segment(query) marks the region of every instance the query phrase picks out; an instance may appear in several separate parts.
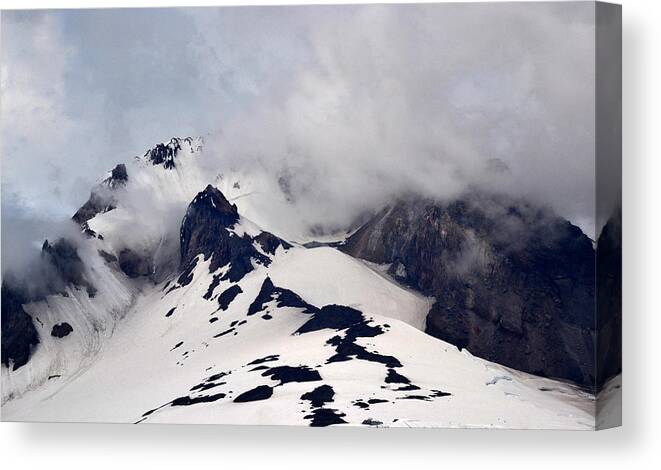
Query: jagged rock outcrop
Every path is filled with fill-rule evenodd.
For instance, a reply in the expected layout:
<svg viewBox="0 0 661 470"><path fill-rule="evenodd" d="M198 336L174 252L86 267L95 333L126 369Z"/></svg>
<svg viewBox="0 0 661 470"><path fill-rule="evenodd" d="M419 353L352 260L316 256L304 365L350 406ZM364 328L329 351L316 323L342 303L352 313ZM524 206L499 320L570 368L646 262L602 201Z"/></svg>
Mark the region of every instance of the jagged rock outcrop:
<svg viewBox="0 0 661 470"><path fill-rule="evenodd" d="M90 297L94 297L96 293L96 289L86 278L84 273L85 269L84 263L79 256L76 247L66 239L62 238L51 244L46 239L42 246L42 258L49 262L55 271L55 276L48 280L49 285L47 289L51 292L58 292L67 284L85 288Z"/></svg>
<svg viewBox="0 0 661 470"><path fill-rule="evenodd" d="M109 175L96 187L91 191L89 199L83 204L73 216L72 220L78 224L84 229L87 229L87 222L98 214L107 212L113 210L116 205L116 200L111 191L126 185L128 181L128 173L125 164L119 164L111 170Z"/></svg>
<svg viewBox="0 0 661 470"><path fill-rule="evenodd" d="M213 272L219 268L230 264L229 271L221 278L235 282L254 269L253 262L269 266L271 259L257 250L255 244L259 242L266 252L274 251L279 246L290 246L271 234L261 234L254 238L246 233L240 235L233 230L240 219L236 206L230 203L220 191L209 184L205 190L199 193L189 205L180 230L180 242L181 264L184 274L193 267L197 256L202 254L205 260L211 259L209 270Z"/></svg>
<svg viewBox="0 0 661 470"><path fill-rule="evenodd" d="M173 138L166 144L162 143L158 144L153 148L147 151L144 156L147 161L156 166L162 166L166 169L172 169L176 167L175 159L184 146L186 146L188 151L193 153L201 149L201 139L194 139L190 137L185 138Z"/></svg>
<svg viewBox="0 0 661 470"><path fill-rule="evenodd" d="M340 249L354 256L378 263L390 263L389 273L400 281L436 299L427 317L426 332L467 350L477 356L534 374L569 380L590 388L595 385L595 256L591 240L569 222L540 209L501 197L473 194L448 204L413 197L402 200L382 211L355 233Z"/></svg>
<svg viewBox="0 0 661 470"><path fill-rule="evenodd" d="M1 362L8 367L13 363L13 371L27 363L35 346L39 344L39 337L31 317L23 308L23 304L29 303L28 295L20 289L10 286L4 281L1 288Z"/></svg>
<svg viewBox="0 0 661 470"><path fill-rule="evenodd" d="M89 199L83 204L73 216L72 220L86 229L86 223L98 214L107 212L115 208L114 201L104 195L94 190L90 195Z"/></svg>
<svg viewBox="0 0 661 470"><path fill-rule="evenodd" d="M120 187L125 186L128 181L128 173L125 164L118 164L111 170L110 175L102 182L107 186L112 189Z"/></svg>

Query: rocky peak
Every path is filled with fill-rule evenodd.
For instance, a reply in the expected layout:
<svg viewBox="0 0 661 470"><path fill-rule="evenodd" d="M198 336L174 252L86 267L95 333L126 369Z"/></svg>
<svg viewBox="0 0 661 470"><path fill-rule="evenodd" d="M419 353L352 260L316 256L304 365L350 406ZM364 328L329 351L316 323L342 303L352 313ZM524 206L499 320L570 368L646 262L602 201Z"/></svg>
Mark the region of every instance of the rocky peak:
<svg viewBox="0 0 661 470"><path fill-rule="evenodd" d="M99 191L92 191L88 199L76 212L72 217L72 220L85 229L87 228L87 222L98 214L104 213L114 209L115 207L115 202L112 197Z"/></svg>
<svg viewBox="0 0 661 470"><path fill-rule="evenodd" d="M189 269L193 266L195 258L201 254L207 259L211 258L210 272L231 263L232 279L237 280L253 269L252 259L258 259L266 262L270 261L254 248L252 239L245 234L242 238L231 230L239 220L239 216L236 206L229 203L223 194L215 187L209 185L197 195L189 205L180 230L180 242L181 264L182 268Z"/></svg>
<svg viewBox="0 0 661 470"><path fill-rule="evenodd" d="M128 183L128 173L125 164L118 164L111 170L109 175L104 179L92 190L88 199L76 212L72 217L73 221L80 225L83 229L87 229L87 222L98 214L107 212L114 209L116 204L116 200L112 193L113 190L123 187Z"/></svg>
<svg viewBox="0 0 661 470"><path fill-rule="evenodd" d="M119 187L125 186L128 181L128 173L125 164L117 164L111 171L109 176L103 180L102 184L107 186L112 189Z"/></svg>
<svg viewBox="0 0 661 470"><path fill-rule="evenodd" d="M269 257L257 249L258 245L267 253L273 254L279 245L286 249L292 246L267 232L263 232L252 238L247 234L239 235L234 231L236 224L241 221L236 205L230 203L217 188L209 185L199 193L190 204L181 225L180 238L181 267L184 272L180 278L180 284L190 277L190 273L195 266L197 256L202 254L205 260L212 259L209 268L211 273L224 266L231 265L222 278L235 282L254 269L253 263L268 265L271 261Z"/></svg>
<svg viewBox="0 0 661 470"><path fill-rule="evenodd" d="M182 149L186 149L189 153L194 153L202 149L202 142L201 138L194 138L190 137L182 138L173 137L168 143L160 143L148 151L144 155L145 159L155 166L162 166L166 169L172 169L176 167L175 160Z"/></svg>
<svg viewBox="0 0 661 470"><path fill-rule="evenodd" d="M206 188L195 197L189 206L187 214L203 215L211 217L218 218L220 223L229 228L233 227L235 223L240 219L236 205L229 202L221 191L209 184Z"/></svg>

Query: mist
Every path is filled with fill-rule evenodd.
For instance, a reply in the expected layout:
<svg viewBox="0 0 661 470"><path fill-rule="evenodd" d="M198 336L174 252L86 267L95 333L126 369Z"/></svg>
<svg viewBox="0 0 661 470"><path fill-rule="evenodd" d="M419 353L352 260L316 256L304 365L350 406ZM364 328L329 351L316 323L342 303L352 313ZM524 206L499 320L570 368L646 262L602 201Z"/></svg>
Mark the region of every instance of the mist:
<svg viewBox="0 0 661 470"><path fill-rule="evenodd" d="M93 10L2 12L2 266L25 264L23 254L70 217L86 199L92 186L104 172L172 136L204 135L211 168L252 168L272 178L271 186L284 190L290 205L273 216L307 227L346 227L367 211L376 210L405 192L443 200L452 199L473 186L550 207L594 238L595 185L594 176L594 7L588 3L473 4ZM179 222L172 216L155 230L169 230ZM166 214L184 214L180 207Z"/></svg>

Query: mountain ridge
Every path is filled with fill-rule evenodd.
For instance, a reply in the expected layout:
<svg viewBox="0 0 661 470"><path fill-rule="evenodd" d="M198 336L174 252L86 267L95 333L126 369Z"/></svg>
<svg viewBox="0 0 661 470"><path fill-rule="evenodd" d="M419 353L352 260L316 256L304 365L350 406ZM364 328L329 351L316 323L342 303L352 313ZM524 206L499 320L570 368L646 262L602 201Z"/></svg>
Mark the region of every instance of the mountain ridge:
<svg viewBox="0 0 661 470"><path fill-rule="evenodd" d="M405 198L379 213L338 247L342 251L373 262L390 265L389 273L401 282L437 299L428 316L426 331L461 348L467 348L474 354L530 373L573 381L587 387L595 386L594 302L595 286L594 253L590 239L569 222L535 207L509 199L469 194L447 203L416 197Z"/></svg>
<svg viewBox="0 0 661 470"><path fill-rule="evenodd" d="M462 416L443 403L461 403L464 413L472 400L485 401L479 408L485 422L499 427L505 420L526 428L535 422L521 417L521 408L558 426L589 427L588 396L568 385L533 377L478 359L422 332L434 289L418 289L422 294L410 292L357 258L344 253L351 241L338 249L322 246L305 248L265 230L248 218L217 185L239 191L238 185L220 176L212 178L196 166L201 155L191 141L162 144L153 155L148 151L138 166L116 166L104 183L113 198L113 207L97 211L79 225L84 236L75 249L81 265L74 261L63 292L53 292L40 301L20 305L42 343L34 345L30 326L23 327L23 343L34 356L13 371L3 366L3 413L7 405L10 417L98 420L199 422L216 415L211 410L222 409L225 422L242 422L239 406L252 406L246 417L269 416L270 402L291 411L292 424L327 425L331 424L396 425L423 423L434 425L468 424L480 414ZM125 388L140 402L122 409L114 405L99 407L97 382L121 396ZM66 404L82 391L88 397L74 414ZM402 282L411 269L394 266L390 277ZM51 409L39 401L45 392L53 396ZM106 370L112 370L123 389L115 389ZM161 388L148 387L146 377L157 378ZM43 250L52 258L53 247L48 243ZM446 234L450 241L460 232ZM158 225L165 216L172 221ZM512 393L519 397L510 405ZM562 395L544 389L562 390Z"/></svg>

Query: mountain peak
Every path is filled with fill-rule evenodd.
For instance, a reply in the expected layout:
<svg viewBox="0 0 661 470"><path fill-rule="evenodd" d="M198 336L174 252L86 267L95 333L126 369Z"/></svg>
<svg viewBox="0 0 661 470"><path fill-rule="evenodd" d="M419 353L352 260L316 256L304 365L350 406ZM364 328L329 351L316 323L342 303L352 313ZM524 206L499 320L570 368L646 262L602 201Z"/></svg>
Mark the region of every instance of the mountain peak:
<svg viewBox="0 0 661 470"><path fill-rule="evenodd" d="M197 194L189 206L187 213L193 208L196 211L206 210L220 214L223 219L224 226L231 227L239 218L238 210L235 204L231 204L220 190L210 184L208 184L204 190Z"/></svg>
<svg viewBox="0 0 661 470"><path fill-rule="evenodd" d="M182 265L188 265L200 252L207 258L215 253L219 247L224 247L229 237L228 229L232 229L239 220L239 216L236 206L229 203L221 191L209 184L204 190L197 194L189 205L181 225L180 236L181 259Z"/></svg>
<svg viewBox="0 0 661 470"><path fill-rule="evenodd" d="M128 173L125 164L120 163L115 166L110 172L109 176L101 182L110 188L114 189L118 187L125 186L128 180Z"/></svg>
<svg viewBox="0 0 661 470"><path fill-rule="evenodd" d="M145 153L143 157L157 167L161 165L166 169L172 169L176 167L175 159L183 149L190 153L195 153L201 150L203 143L201 138L196 138L188 137L184 138L172 137L168 143L160 143Z"/></svg>
<svg viewBox="0 0 661 470"><path fill-rule="evenodd" d="M214 272L220 267L230 265L220 279L236 282L255 268L254 263L268 266L271 260L267 254L275 254L278 247L291 248L290 244L267 232L261 231L257 235L247 233L240 225L241 221L236 205L230 203L221 191L211 185L208 186L196 196L190 204L181 225L180 239L181 266L184 271L180 277L180 284L185 284L197 262L197 256L202 254L205 260L210 259L209 271Z"/></svg>

